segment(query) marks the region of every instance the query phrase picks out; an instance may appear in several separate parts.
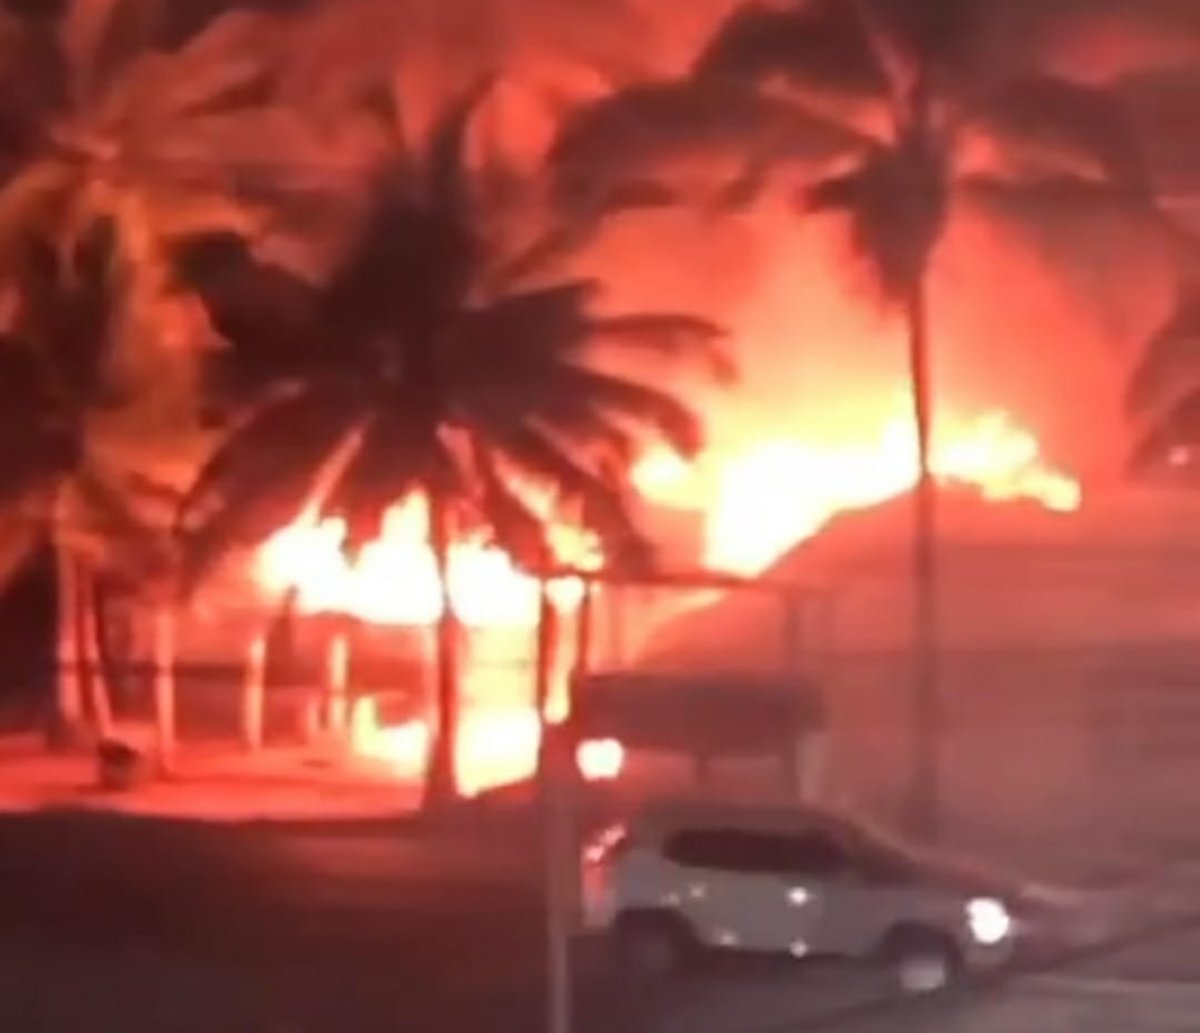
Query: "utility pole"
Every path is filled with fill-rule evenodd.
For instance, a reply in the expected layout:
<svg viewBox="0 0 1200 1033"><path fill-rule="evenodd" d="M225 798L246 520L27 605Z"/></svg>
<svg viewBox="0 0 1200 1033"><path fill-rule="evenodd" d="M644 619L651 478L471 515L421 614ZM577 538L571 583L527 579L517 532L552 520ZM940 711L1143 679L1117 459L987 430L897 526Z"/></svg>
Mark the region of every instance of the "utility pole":
<svg viewBox="0 0 1200 1033"><path fill-rule="evenodd" d="M538 768L543 842L543 872L545 892L547 970L546 1033L570 1033L572 1024L571 998L569 889L564 870L566 859L566 812L564 792L568 766L564 756L565 740L562 726L550 725L546 716L550 700L557 639L557 617L544 579L540 582L535 694L541 738Z"/></svg>
<svg viewBox="0 0 1200 1033"><path fill-rule="evenodd" d="M937 838L940 815L940 755L943 723L940 693L937 528L937 486L933 469L933 393L926 254L911 268L906 299L911 394L916 435L918 470L914 493L913 606L913 743L914 755L911 820L916 833L931 840ZM930 98L925 74L914 85L910 111L911 159L920 167L931 160L929 134ZM938 188L918 172L909 188L918 194L907 201L924 213L925 207L938 204L937 198L925 195Z"/></svg>

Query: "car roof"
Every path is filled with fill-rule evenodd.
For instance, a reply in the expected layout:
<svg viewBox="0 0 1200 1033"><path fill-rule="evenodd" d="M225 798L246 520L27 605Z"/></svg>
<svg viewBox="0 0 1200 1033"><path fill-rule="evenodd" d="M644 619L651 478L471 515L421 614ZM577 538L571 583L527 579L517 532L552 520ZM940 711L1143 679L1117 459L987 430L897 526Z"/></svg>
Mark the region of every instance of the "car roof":
<svg viewBox="0 0 1200 1033"><path fill-rule="evenodd" d="M820 828L843 830L853 830L858 827L850 816L809 804L763 804L703 799L668 799L648 802L635 814L630 824L632 829L642 834L660 838L685 829L704 828L785 834Z"/></svg>

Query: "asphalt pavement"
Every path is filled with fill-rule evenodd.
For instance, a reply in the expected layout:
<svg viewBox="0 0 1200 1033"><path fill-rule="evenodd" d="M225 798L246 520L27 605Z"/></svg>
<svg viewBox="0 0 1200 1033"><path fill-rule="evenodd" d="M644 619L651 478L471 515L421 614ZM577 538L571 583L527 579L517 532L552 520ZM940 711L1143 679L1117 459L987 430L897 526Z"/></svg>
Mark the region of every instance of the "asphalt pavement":
<svg viewBox="0 0 1200 1033"><path fill-rule="evenodd" d="M323 827L221 826L94 816L45 815L0 819L0 1030L31 1033L536 1033L542 1026L543 919L536 829L524 823L453 829L386 823ZM1177 929L1127 944L1122 950L1097 951L1049 976L1024 977L939 1002L900 1002L891 997L876 972L843 967L718 961L669 984L638 987L615 979L596 944L577 944L578 992L576 1011L580 1033L784 1033L838 1029L854 1033L1057 1033L1076 1029L1099 1033L1099 1025L1070 1025L1087 1010L1047 978L1092 981L1111 989L1102 1013L1123 1015L1121 1033L1176 1033L1162 1002L1181 990L1143 993L1142 1015L1111 1003L1128 971L1146 987L1169 958L1171 986L1187 989L1188 973L1175 942L1195 959L1200 933Z"/></svg>

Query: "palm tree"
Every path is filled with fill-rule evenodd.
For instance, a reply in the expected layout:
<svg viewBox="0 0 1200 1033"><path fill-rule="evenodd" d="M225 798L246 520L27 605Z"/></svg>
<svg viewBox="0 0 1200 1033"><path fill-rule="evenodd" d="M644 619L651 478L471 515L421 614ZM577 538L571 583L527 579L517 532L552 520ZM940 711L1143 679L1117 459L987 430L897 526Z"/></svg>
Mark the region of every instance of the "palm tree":
<svg viewBox="0 0 1200 1033"><path fill-rule="evenodd" d="M1169 318L1148 343L1133 373L1127 391L1127 408L1137 427L1135 445L1129 461L1131 472L1138 476L1170 471L1176 480L1191 482L1195 480L1197 449L1200 444L1200 279L1186 279L1176 306ZM1192 263L1200 256L1200 242L1192 241Z"/></svg>
<svg viewBox="0 0 1200 1033"><path fill-rule="evenodd" d="M941 724L937 649L936 488L930 462L934 407L930 362L933 330L929 300L929 273L936 249L957 206L968 204L985 216L1035 231L1040 218L1060 204L1096 213L1117 209L1155 216L1150 187L1139 160L1139 147L1118 103L1105 90L1034 71L1016 78L979 60L988 36L987 7L948 0L794 0L743 5L720 27L685 79L657 86L658 92L690 99L691 139L718 124L693 98L752 88L762 103L790 107L812 120L821 148L773 136L770 146L754 145L739 176L727 184L730 196L745 204L773 177L791 172L798 212L838 216L885 302L898 311L907 330L910 386L918 457L913 565L915 765L911 804L913 825L932 835L938 811L938 746ZM612 119L612 111L631 102L627 92L582 112L555 161L568 176L577 175L579 154L602 146L614 155L628 154L627 137L641 142L655 127L649 119ZM834 167L817 177L804 165L796 183L796 155L817 151ZM847 143L836 156L826 154L830 122L841 130ZM626 169L626 183L645 176L644 168ZM761 121L751 127L761 138Z"/></svg>
<svg viewBox="0 0 1200 1033"><path fill-rule="evenodd" d="M525 488L539 484L556 490L565 505L577 503L615 561L645 555L624 500L628 471L642 433L661 435L685 455L700 447L701 426L691 409L665 391L588 362L597 343L664 356L701 350L723 374L726 364L713 346L719 330L704 320L673 314L595 315L597 283L556 277L542 260L557 249L541 246L558 233L525 232L533 189L469 158L472 119L487 90L482 85L448 108L418 143L407 140L393 111L387 121L387 141L356 237L326 284L316 290L278 270L269 272L273 303L267 314L244 292L222 289L209 263L209 296L217 326L232 343L215 396L237 415L228 435L205 467L180 512L180 532L198 577L233 544L258 542L305 510L347 517L351 548L377 534L385 510L414 491L428 501L430 542L443 592L436 632L436 731L426 790L431 804L453 797L458 700L458 625L448 586L451 544L466 531L484 530L524 566L543 569L554 555L543 518Z"/></svg>
<svg viewBox="0 0 1200 1033"><path fill-rule="evenodd" d="M28 413L26 426L39 429L39 444L4 469L3 497L29 528L28 548L49 536L59 556L60 590L58 717L72 726L81 718L79 664L94 674L98 665L84 600L97 561L157 566L157 540L136 517L124 474L152 452L174 449L193 394L191 349L210 336L202 309L177 289L167 255L177 242L215 227L247 227L246 206L227 192L238 185L229 164L279 122L263 91L278 23L241 14L221 19L181 46L164 50L167 5L126 0L72 0L17 16L0 10L0 296L3 300L5 361L19 371L4 382L7 411ZM102 694L92 694L97 714L105 710Z"/></svg>

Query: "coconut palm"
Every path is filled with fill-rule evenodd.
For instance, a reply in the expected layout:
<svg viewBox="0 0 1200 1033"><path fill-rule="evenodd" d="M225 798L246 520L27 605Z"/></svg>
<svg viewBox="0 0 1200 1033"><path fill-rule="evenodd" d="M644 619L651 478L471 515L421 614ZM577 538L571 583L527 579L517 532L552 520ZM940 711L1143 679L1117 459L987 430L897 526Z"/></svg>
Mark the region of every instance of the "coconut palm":
<svg viewBox="0 0 1200 1033"><path fill-rule="evenodd" d="M1028 233L1036 243L1047 215L1062 206L1085 213L1136 212L1157 219L1138 145L1118 103L1103 89L1028 68L1024 62L983 61L994 38L987 5L969 5L953 0L789 0L742 5L724 22L685 78L655 88L672 96L693 124L678 121L671 133L694 146L700 135L728 122L729 106L715 105L723 123L695 100L749 89L774 112L785 106L811 118L811 148L775 135L762 147L762 122L751 121L747 132L758 136L738 175L726 182L726 196L745 203L770 182L784 180L803 216L828 215L842 220L858 262L867 270L882 299L898 313L907 330L911 393L919 462L914 543L914 728L917 740L913 822L931 831L936 817L938 728L935 486L929 461L934 404L930 374L931 324L928 283L934 254L953 214L965 207ZM662 133L657 153L626 146L654 134L653 120L612 114L637 100L628 91L580 113L554 159L561 179L579 175L580 156L599 148L643 162L610 175L610 190L653 174L679 149ZM828 168L814 176L812 161L796 164L796 155L819 154ZM830 123L841 131L844 144L830 154Z"/></svg>
<svg viewBox="0 0 1200 1033"><path fill-rule="evenodd" d="M1172 469L1176 479L1190 481L1195 479L1197 448L1200 444L1200 280L1186 285L1170 317L1148 343L1134 371L1127 391L1127 408L1137 427L1137 438L1130 460L1131 471L1139 476Z"/></svg>
<svg viewBox="0 0 1200 1033"><path fill-rule="evenodd" d="M128 470L158 445L173 449L193 392L191 348L209 336L203 309L178 290L167 257L177 242L217 227L247 228L246 207L234 193L241 180L233 163L271 138L278 146L285 123L264 93L280 22L241 13L217 20L183 44L171 36L170 5L143 0L71 0L64 4L0 11L0 288L7 359L15 372L4 383L6 413L27 412L26 427L39 428L38 447L24 447L19 462L5 464L1 492L27 529L26 546L51 536L60 557L60 650L59 717L74 725L80 717L77 659L81 649L77 601L97 559L141 569L159 562L126 483Z"/></svg>
<svg viewBox="0 0 1200 1033"><path fill-rule="evenodd" d="M481 87L447 109L423 138L412 142L389 114L387 142L357 234L327 283L317 290L276 270L270 273L271 311L254 305L251 292L222 289L209 261L210 292L216 324L232 342L215 397L237 415L228 435L203 470L179 515L182 539L200 574L234 544L259 542L303 510L347 518L351 548L377 534L385 510L414 491L428 500L430 541L443 593L437 628L436 731L427 788L431 803L453 795L458 696L456 615L447 589L451 545L460 534L483 530L530 570L555 561L544 512L530 499L529 486L550 488L602 538L613 561L645 555L625 502L628 470L644 433L660 435L686 455L699 448L701 427L693 411L666 391L588 362L596 344L666 356L701 349L722 373L726 366L712 347L719 331L705 320L674 314L599 315L596 282L559 277L530 256L548 254L527 215L532 188L469 158L473 115L487 90Z"/></svg>

